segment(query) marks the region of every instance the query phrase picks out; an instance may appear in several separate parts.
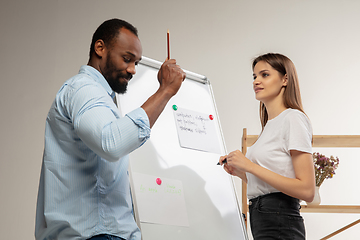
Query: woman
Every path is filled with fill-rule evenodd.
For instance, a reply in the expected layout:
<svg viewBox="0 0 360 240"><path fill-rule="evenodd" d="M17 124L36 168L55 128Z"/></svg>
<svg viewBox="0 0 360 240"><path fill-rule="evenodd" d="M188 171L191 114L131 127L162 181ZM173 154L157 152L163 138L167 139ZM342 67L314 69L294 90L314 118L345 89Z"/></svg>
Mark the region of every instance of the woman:
<svg viewBox="0 0 360 240"><path fill-rule="evenodd" d="M305 239L305 227L299 212L299 199L309 202L313 200L315 189L315 181L311 142L312 138L312 131L310 122L303 110L301 100L296 70L294 65L289 58L280 54L269 53L256 58L252 63L254 81L253 86L256 97L260 102L260 118L262 126L262 131L256 142L247 150L246 158L238 149L219 159L221 165L226 158L224 169L230 174L239 177L248 184L247 193L249 200L250 223L252 234L255 240L264 239Z"/></svg>

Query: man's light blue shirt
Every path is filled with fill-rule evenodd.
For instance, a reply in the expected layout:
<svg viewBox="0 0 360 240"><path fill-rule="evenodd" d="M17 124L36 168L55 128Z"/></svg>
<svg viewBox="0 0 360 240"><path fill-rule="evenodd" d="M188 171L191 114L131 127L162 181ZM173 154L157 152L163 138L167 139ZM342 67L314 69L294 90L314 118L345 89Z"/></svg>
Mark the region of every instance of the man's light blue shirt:
<svg viewBox="0 0 360 240"><path fill-rule="evenodd" d="M140 232L133 217L128 174L128 154L143 144L150 136L149 120L144 110L139 108L122 117L113 101L114 93L101 73L89 66L82 66L78 74L65 82L57 94L55 99L47 116L45 134L45 142L37 205L35 235L38 240L59 239L57 240L86 239L97 234L109 234L128 239L136 240L140 239Z"/></svg>

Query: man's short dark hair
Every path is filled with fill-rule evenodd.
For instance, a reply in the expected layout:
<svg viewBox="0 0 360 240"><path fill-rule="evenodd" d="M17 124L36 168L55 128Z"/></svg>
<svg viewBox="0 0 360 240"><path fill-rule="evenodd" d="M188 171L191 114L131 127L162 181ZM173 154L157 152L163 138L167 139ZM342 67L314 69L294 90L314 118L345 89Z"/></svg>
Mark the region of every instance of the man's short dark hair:
<svg viewBox="0 0 360 240"><path fill-rule="evenodd" d="M138 36L138 32L136 28L134 26L127 22L123 20L117 19L114 18L106 21L101 24L94 33L93 36L90 48L90 52L89 54L90 58L95 51L94 46L95 48L95 42L100 39L104 41L106 47L110 47L113 43L113 40L118 36L120 28L125 28L129 30L137 36Z"/></svg>

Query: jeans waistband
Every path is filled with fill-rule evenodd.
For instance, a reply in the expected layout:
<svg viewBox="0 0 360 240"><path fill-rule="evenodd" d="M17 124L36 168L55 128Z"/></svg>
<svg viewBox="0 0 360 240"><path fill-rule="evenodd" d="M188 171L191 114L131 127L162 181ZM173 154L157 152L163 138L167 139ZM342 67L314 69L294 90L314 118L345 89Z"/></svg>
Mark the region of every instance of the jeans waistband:
<svg viewBox="0 0 360 240"><path fill-rule="evenodd" d="M277 193L272 193L259 196L255 198L253 198L249 200L249 206L252 206L259 203L260 202L264 204L270 205L274 205L278 206L279 204L283 206L291 207L300 208L299 202L300 203L299 199L289 196L281 192L275 192Z"/></svg>
<svg viewBox="0 0 360 240"><path fill-rule="evenodd" d="M92 237L86 240L126 240L124 239L113 235L105 234L99 234L101 235L97 235Z"/></svg>

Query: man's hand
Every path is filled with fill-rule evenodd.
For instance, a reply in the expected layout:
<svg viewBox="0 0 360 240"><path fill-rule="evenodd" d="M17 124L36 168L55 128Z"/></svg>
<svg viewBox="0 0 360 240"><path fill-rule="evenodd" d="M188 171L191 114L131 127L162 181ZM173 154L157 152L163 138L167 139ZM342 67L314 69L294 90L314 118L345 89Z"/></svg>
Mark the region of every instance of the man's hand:
<svg viewBox="0 0 360 240"><path fill-rule="evenodd" d="M159 89L160 91L164 91L171 95L172 96L176 94L186 76L185 72L181 69L179 65L176 64L176 60L174 59L169 59L171 60L166 60L162 65L158 73L158 80L160 84L160 88Z"/></svg>
<svg viewBox="0 0 360 240"><path fill-rule="evenodd" d="M149 98L142 106L148 116L150 124L151 128L160 115L168 101L177 93L180 87L186 76L185 72L179 67L181 66L176 65L176 60L172 59L165 61L162 65L158 73L158 79L160 86L156 93Z"/></svg>

